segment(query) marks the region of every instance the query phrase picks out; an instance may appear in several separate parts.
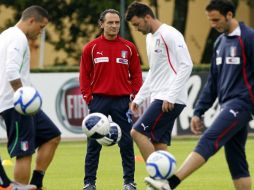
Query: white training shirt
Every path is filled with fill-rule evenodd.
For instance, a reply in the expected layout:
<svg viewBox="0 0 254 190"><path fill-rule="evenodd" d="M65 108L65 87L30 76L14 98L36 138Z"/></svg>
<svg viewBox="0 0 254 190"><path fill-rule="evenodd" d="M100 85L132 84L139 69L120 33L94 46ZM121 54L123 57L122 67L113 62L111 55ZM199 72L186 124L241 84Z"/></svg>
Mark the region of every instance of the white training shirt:
<svg viewBox="0 0 254 190"><path fill-rule="evenodd" d="M13 99L14 91L10 84L10 81L20 78L24 86L30 86L31 84L29 76L30 70L30 52L29 48L28 41L25 35L18 27L14 26L7 29L0 34L0 113L5 110L13 107Z"/></svg>
<svg viewBox="0 0 254 190"><path fill-rule="evenodd" d="M140 90L133 101L140 106L144 100L150 96L152 102L154 99L165 100L171 103L185 104L186 106L187 100L187 89L186 84L188 80L191 73L193 64L186 44L183 37L181 33L174 28L166 24L162 24L156 32L152 34L151 33L147 34L146 41L146 45L149 64L150 69L147 76Z"/></svg>

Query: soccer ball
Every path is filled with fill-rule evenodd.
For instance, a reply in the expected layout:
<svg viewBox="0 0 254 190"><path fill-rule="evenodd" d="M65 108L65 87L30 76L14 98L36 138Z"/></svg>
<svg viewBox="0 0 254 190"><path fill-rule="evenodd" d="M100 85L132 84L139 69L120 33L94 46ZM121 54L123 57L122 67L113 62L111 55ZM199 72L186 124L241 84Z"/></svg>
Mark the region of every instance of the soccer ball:
<svg viewBox="0 0 254 190"><path fill-rule="evenodd" d="M85 133L88 138L92 138L96 139L101 138L108 134L110 126L108 118L103 114L101 113L92 113L88 115L84 118L84 119L82 123L82 129L84 133Z"/></svg>
<svg viewBox="0 0 254 190"><path fill-rule="evenodd" d="M39 93L35 88L28 86L24 86L15 91L13 98L13 101L15 110L21 114L26 115L32 115L34 114L41 108L42 104L42 99Z"/></svg>
<svg viewBox="0 0 254 190"><path fill-rule="evenodd" d="M174 156L170 153L166 151L160 150L152 153L148 158L146 162L146 169L151 178L156 179L163 180L167 179L173 175L176 169L176 161Z"/></svg>
<svg viewBox="0 0 254 190"><path fill-rule="evenodd" d="M96 141L102 145L107 146L111 146L119 142L121 138L122 134L120 126L116 123L114 122L110 122L110 126L109 133L104 137L100 139L96 139L98 140Z"/></svg>

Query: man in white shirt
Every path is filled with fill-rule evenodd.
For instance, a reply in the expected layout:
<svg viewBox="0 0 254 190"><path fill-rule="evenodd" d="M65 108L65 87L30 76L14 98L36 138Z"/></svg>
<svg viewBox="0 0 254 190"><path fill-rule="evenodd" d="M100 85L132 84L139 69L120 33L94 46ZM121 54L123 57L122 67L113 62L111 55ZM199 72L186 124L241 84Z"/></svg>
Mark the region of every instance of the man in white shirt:
<svg viewBox="0 0 254 190"><path fill-rule="evenodd" d="M252 190L252 186L251 171L250 171L245 148L248 137L248 126L254 112L254 91L252 87L254 86L254 59L253 55L254 49L254 30L235 18L236 8L235 4L231 1L227 0L210 0L206 7L206 15L211 25L211 27L222 33L215 41L212 56L210 70L207 80L196 104L191 121L191 130L194 134L198 135L202 134L194 149L185 159L177 172L166 180L155 180L149 177L145 177L145 181L156 190L169 190L177 189L182 182L197 171L208 162L210 158L214 156L223 148L231 179L235 190ZM216 117L208 128L204 130L204 124L202 117L207 110L213 105L216 99L218 99L220 110ZM202 187L210 185L201 178L198 185ZM224 188L221 186L216 189L229 189L228 184Z"/></svg>
<svg viewBox="0 0 254 190"><path fill-rule="evenodd" d="M24 184L29 183L31 169L32 155L37 148L37 155L35 169L32 176L31 183L36 185L38 189L42 189L42 182L44 174L46 170L53 158L55 150L60 140L60 132L55 125L41 109L34 116L21 115L15 111L13 103L13 96L15 91L22 86L30 86L31 83L29 75L30 71L30 52L28 42L28 40L35 40L38 36L43 28L47 25L49 16L46 10L39 6L31 6L23 11L20 21L14 26L7 29L1 33L0 38L0 88L0 116L4 119L6 126L8 141L8 151L11 157L16 157L16 162L14 170L14 181Z"/></svg>
<svg viewBox="0 0 254 190"><path fill-rule="evenodd" d="M134 125L131 134L139 149L145 161L151 153L157 150L167 150L167 146L170 145L172 129L176 118L178 117L185 106L187 101L187 89L186 84L191 73L193 64L187 47L183 37L181 33L171 26L162 23L157 19L155 17L150 7L144 4L136 2L132 2L127 9L126 18L136 29L144 34L147 34L146 41L146 45L149 64L150 69L144 83L132 103L131 108L133 112L137 112L140 105L146 98L151 97L152 102L145 112Z"/></svg>

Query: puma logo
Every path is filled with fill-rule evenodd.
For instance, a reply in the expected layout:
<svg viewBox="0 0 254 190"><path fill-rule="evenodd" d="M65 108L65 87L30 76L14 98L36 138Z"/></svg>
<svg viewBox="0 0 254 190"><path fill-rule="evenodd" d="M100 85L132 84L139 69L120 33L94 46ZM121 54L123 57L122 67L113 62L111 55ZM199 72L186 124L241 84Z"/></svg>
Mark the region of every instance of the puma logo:
<svg viewBox="0 0 254 190"><path fill-rule="evenodd" d="M103 51L99 52L95 52L98 54L103 56Z"/></svg>
<svg viewBox="0 0 254 190"><path fill-rule="evenodd" d="M150 127L149 126L145 126L144 123L141 123L141 127L142 126L145 132L146 128Z"/></svg>
<svg viewBox="0 0 254 190"><path fill-rule="evenodd" d="M233 114L234 116L235 118L239 112L235 111L232 109L231 108L229 112Z"/></svg>

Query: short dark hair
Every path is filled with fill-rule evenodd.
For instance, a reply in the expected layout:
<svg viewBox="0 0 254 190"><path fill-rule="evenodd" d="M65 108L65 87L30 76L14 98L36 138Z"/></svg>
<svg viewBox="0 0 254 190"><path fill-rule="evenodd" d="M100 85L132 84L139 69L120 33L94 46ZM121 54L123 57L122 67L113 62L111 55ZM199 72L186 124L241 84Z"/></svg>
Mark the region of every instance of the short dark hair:
<svg viewBox="0 0 254 190"><path fill-rule="evenodd" d="M29 18L34 17L36 21L41 21L44 19L42 18L47 18L49 21L49 16L48 11L43 8L42 7L37 5L32 5L34 6L31 6L25 9L22 13L21 20L27 20Z"/></svg>
<svg viewBox="0 0 254 190"><path fill-rule="evenodd" d="M119 17L121 21L121 16L119 12L120 11L118 11L114 9L107 9L103 11L100 15L98 22L99 24L105 20L105 15L108 13L117 14Z"/></svg>
<svg viewBox="0 0 254 190"><path fill-rule="evenodd" d="M127 21L129 21L135 16L143 18L147 15L149 15L153 18L155 18L155 16L152 10L148 5L135 1L129 5L127 9L125 17Z"/></svg>
<svg viewBox="0 0 254 190"><path fill-rule="evenodd" d="M236 8L234 4L231 0L211 0L207 6L205 10L209 12L215 10L219 11L222 15L226 16L228 12L232 12L234 18L235 14Z"/></svg>

